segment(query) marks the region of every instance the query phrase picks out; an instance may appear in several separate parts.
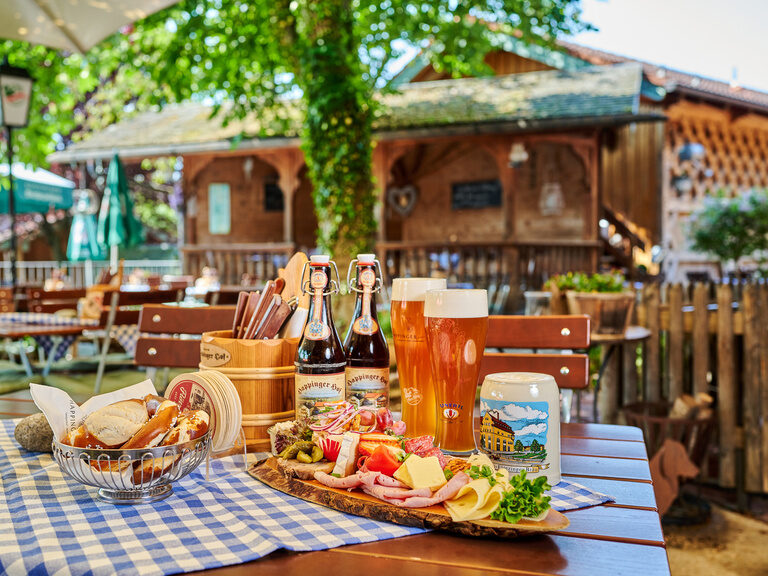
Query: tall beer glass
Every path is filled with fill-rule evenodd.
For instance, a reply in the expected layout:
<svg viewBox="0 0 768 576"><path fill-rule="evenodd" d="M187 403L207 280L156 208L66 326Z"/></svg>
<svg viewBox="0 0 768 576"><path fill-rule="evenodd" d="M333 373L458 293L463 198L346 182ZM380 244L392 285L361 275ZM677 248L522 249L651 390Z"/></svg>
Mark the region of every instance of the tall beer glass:
<svg viewBox="0 0 768 576"><path fill-rule="evenodd" d="M424 311L426 326L426 334L436 391L437 413L437 431L435 443L444 451L456 455L467 455L476 449L473 431L473 414L481 360L483 355L488 327L488 303L486 289L457 289L452 290L434 290L427 292Z"/></svg>
<svg viewBox="0 0 768 576"><path fill-rule="evenodd" d="M391 320L397 367L402 398L402 418L406 425L408 436L429 435L435 436L436 431L436 413L435 392L426 340L424 314L424 303L426 290L446 289L446 280L433 278L398 278L393 280L391 306Z"/></svg>

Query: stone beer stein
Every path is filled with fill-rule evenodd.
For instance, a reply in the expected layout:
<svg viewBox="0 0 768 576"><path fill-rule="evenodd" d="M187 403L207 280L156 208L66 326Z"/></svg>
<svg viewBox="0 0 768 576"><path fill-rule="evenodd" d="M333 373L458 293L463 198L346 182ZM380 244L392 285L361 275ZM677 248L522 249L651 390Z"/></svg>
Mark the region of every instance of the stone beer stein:
<svg viewBox="0 0 768 576"><path fill-rule="evenodd" d="M529 479L545 475L553 488L561 479L560 452L560 415L558 387L553 377L545 374L522 372L493 373L485 377L480 393L481 435L479 449L490 457L497 466L505 468L513 475L525 470Z"/></svg>

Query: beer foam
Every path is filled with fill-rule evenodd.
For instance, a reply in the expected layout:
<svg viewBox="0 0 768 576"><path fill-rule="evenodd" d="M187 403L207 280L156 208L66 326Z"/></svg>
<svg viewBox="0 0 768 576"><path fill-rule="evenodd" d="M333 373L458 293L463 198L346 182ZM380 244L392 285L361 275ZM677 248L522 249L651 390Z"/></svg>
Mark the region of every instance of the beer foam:
<svg viewBox="0 0 768 576"><path fill-rule="evenodd" d="M523 384L527 385L534 384L555 383L554 377L548 374L529 372L504 372L490 374L485 377L485 381L507 384Z"/></svg>
<svg viewBox="0 0 768 576"><path fill-rule="evenodd" d="M425 300L425 295L427 290L432 290L445 289L447 284L445 279L441 278L432 278L416 277L414 278L397 278L393 280L391 300L399 301L422 302Z"/></svg>
<svg viewBox="0 0 768 576"><path fill-rule="evenodd" d="M440 289L427 292L425 300L424 316L436 318L479 318L488 316L488 304L487 291L483 289Z"/></svg>

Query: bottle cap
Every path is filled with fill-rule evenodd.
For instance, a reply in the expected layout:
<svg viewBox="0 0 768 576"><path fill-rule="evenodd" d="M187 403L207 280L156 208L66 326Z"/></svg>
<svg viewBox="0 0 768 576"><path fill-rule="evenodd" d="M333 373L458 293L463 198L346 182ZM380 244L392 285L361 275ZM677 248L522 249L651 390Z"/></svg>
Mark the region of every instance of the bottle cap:
<svg viewBox="0 0 768 576"><path fill-rule="evenodd" d="M373 265L375 262L375 254L357 254L358 265Z"/></svg>
<svg viewBox="0 0 768 576"><path fill-rule="evenodd" d="M328 265L331 258L327 255L312 255L310 258L310 265Z"/></svg>

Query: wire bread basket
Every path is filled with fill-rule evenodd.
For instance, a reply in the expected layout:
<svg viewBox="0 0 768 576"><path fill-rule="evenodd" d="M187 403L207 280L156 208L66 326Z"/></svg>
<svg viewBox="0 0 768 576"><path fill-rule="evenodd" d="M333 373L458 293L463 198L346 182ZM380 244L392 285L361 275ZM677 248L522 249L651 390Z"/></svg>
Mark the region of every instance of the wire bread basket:
<svg viewBox="0 0 768 576"><path fill-rule="evenodd" d="M153 502L167 497L173 492L171 484L193 471L211 452L211 430L200 438L184 443L147 449L91 449L74 447L60 443L55 437L52 444L54 459L65 474L84 484L99 488L98 496L101 500L115 504L133 504Z"/></svg>

